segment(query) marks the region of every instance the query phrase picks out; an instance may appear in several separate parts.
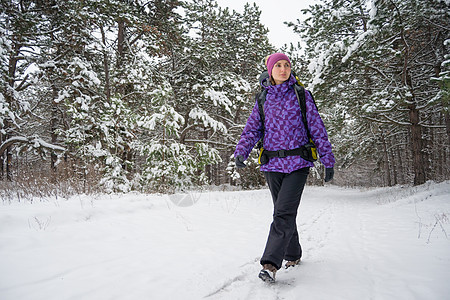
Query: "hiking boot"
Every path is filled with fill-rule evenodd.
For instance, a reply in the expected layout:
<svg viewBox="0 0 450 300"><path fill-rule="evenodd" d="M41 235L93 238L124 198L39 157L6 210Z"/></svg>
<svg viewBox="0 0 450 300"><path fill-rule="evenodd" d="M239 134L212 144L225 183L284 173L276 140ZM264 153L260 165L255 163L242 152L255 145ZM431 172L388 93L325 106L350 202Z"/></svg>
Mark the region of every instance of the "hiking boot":
<svg viewBox="0 0 450 300"><path fill-rule="evenodd" d="M267 282L271 283L275 282L275 276L277 271L276 267L270 264L264 264L262 269L259 274L258 277L265 282Z"/></svg>
<svg viewBox="0 0 450 300"><path fill-rule="evenodd" d="M287 269L291 267L293 267L300 264L301 263L301 259L296 259L298 260L291 261L287 261L285 265L285 269Z"/></svg>

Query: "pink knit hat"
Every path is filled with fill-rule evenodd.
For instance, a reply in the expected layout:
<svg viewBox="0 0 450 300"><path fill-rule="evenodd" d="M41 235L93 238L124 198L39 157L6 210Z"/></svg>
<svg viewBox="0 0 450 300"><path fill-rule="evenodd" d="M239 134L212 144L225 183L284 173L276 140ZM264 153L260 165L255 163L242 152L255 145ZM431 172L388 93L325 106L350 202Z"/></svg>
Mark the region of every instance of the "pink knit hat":
<svg viewBox="0 0 450 300"><path fill-rule="evenodd" d="M285 54L281 53L273 53L275 54L271 54L267 60L266 64L269 75L270 77L272 74L272 70L275 64L280 60L287 60L291 66L291 63L289 59Z"/></svg>

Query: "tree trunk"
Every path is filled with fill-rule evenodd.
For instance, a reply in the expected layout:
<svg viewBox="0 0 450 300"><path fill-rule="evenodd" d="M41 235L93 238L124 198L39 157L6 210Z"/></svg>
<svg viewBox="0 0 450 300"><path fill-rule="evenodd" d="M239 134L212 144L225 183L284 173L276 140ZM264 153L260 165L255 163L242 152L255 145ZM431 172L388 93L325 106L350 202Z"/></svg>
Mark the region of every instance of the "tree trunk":
<svg viewBox="0 0 450 300"><path fill-rule="evenodd" d="M387 183L388 186L392 186L392 182L391 175L389 160L388 150L387 148L386 139L382 128L380 128L381 132L381 138L383 149L383 153L385 168Z"/></svg>
<svg viewBox="0 0 450 300"><path fill-rule="evenodd" d="M52 144L55 144L57 140L57 132L56 134L58 121L57 113L58 115L57 108L57 103L54 101L52 101L52 117L50 122L51 132L51 138ZM56 151L51 151L51 169L53 172L52 180L56 182L56 166L57 156L55 152ZM57 99L57 93L58 93L56 88L53 84L52 91L53 95L53 99Z"/></svg>
<svg viewBox="0 0 450 300"><path fill-rule="evenodd" d="M21 45L15 42L14 47L14 51L9 58L8 73L9 78L8 79L8 89L6 93L5 98L6 102L12 107L14 102L14 93L15 75L19 59L18 55L20 54ZM8 146L6 149L6 178L8 181L12 181L12 146ZM11 137L10 134L11 131L10 126L8 119L4 123L4 127L3 129L5 133L4 140L8 140Z"/></svg>
<svg viewBox="0 0 450 300"><path fill-rule="evenodd" d="M111 94L110 81L109 66L109 62L108 55L106 47L106 36L104 30L102 26L100 26L101 36L102 36L103 50L103 63L105 75L105 93L107 102L110 103Z"/></svg>
<svg viewBox="0 0 450 300"><path fill-rule="evenodd" d="M398 168L399 182L401 183L405 183L406 181L405 174L404 170L405 170L403 163L403 159L402 154L404 155L405 151L401 151L400 147L399 145L396 149L396 152L398 164Z"/></svg>
<svg viewBox="0 0 450 300"><path fill-rule="evenodd" d="M388 150L390 158L392 167L392 174L393 180L392 184L395 185L399 184L398 183L398 175L397 171L399 163L395 160L395 157L394 148L392 147ZM391 138L392 144L395 144L395 139Z"/></svg>
<svg viewBox="0 0 450 300"><path fill-rule="evenodd" d="M425 166L423 153L422 133L421 127L419 124L420 117L419 116L419 111L416 107L414 103L408 106L409 110L409 117L411 124L410 131L411 129L411 147L413 160L414 178L414 185L418 185L422 184L426 182L425 170Z"/></svg>
<svg viewBox="0 0 450 300"><path fill-rule="evenodd" d="M7 148L6 153L6 167L7 181L12 181L12 148L11 146Z"/></svg>
<svg viewBox="0 0 450 300"><path fill-rule="evenodd" d="M125 32L125 23L123 19L120 19L118 22L118 40L117 49L118 53L117 66L120 67L122 63L123 54L124 50Z"/></svg>
<svg viewBox="0 0 450 300"><path fill-rule="evenodd" d="M2 153L0 155L0 180L3 180L5 175L5 155L6 154ZM1 146L6 139L6 136L0 133L0 144ZM1 126L0 129L3 129Z"/></svg>
<svg viewBox="0 0 450 300"><path fill-rule="evenodd" d="M445 121L446 125L447 139L448 137L447 141L449 146L450 146L450 115L448 111L446 112L445 113Z"/></svg>
<svg viewBox="0 0 450 300"><path fill-rule="evenodd" d="M206 176L208 180L208 184L210 184L212 180L211 165L209 164L207 165L205 165L205 167L204 171ZM206 142L208 139L208 131L204 127L203 137Z"/></svg>
<svg viewBox="0 0 450 300"><path fill-rule="evenodd" d="M6 146L6 149L2 152L3 162L5 165L6 177L7 181L12 181L12 143L11 143ZM7 133L10 126L9 123L6 119L4 123L6 130ZM4 141L8 140L10 137L10 133L9 135L8 132L5 136ZM6 161L4 161L4 158L6 158Z"/></svg>

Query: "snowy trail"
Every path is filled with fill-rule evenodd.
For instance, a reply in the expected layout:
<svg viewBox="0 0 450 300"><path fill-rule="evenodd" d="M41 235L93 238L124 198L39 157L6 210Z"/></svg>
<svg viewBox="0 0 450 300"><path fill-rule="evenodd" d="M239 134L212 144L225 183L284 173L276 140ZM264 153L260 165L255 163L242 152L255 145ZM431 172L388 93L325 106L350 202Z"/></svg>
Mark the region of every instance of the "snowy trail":
<svg viewBox="0 0 450 300"><path fill-rule="evenodd" d="M44 203L0 203L0 299L281 299L446 299L450 293L450 236L450 182L438 184L431 183L420 187L399 187L362 190L333 187L307 187L299 210L298 227L304 253L302 265L292 269L278 271L276 285L266 285L258 279L259 259L264 247L271 219L272 205L268 190L236 192L207 192L175 197L132 194L117 196L100 196L95 199L81 196L65 201L50 199Z"/></svg>

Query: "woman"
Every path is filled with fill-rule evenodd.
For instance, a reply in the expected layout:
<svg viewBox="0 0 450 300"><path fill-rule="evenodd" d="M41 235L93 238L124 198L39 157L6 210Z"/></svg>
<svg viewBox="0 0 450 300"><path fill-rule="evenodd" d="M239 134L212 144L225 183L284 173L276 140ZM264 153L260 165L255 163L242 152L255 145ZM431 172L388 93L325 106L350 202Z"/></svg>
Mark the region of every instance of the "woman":
<svg viewBox="0 0 450 300"><path fill-rule="evenodd" d="M308 143L308 135L301 116L301 111L294 88L296 80L291 71L291 63L288 57L282 53L275 53L267 57L266 64L269 77L261 81L261 85L267 92L264 107L264 124L262 124L257 102L254 107L236 147L234 155L237 168L245 167L244 162L259 139L263 136L263 146L265 150L271 151L296 149ZM260 262L263 267L258 276L264 281L274 282L276 271L281 268L283 259L287 261L285 265L286 268L299 264L302 254L296 223L297 212L301 196L312 162L305 160L299 156L273 157L259 169L263 172L271 193L274 206L273 221L271 225L266 246ZM311 95L305 90L307 122L311 137L315 144L319 153L321 163L326 167L325 181L330 181L333 177L334 157L324 124L319 115Z"/></svg>

